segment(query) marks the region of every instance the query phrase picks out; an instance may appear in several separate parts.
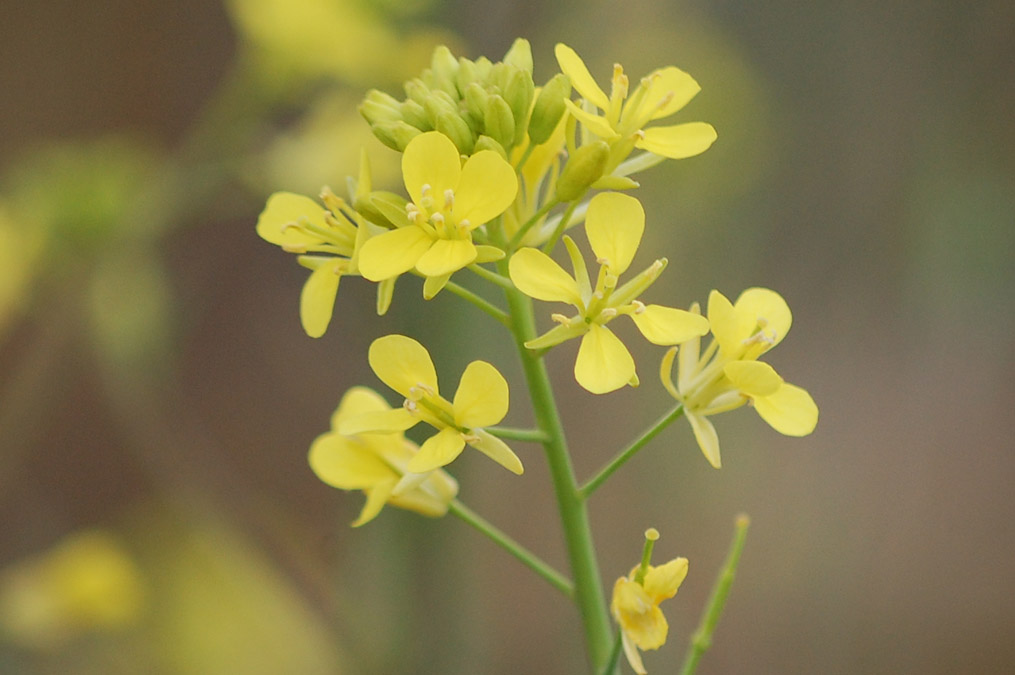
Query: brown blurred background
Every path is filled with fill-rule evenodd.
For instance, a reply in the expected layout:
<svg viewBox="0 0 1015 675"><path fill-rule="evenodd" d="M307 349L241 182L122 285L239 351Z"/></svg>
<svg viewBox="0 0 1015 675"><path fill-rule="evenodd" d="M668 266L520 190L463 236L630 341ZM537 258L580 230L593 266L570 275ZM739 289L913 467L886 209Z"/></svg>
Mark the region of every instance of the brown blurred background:
<svg viewBox="0 0 1015 675"><path fill-rule="evenodd" d="M794 329L770 360L788 380L808 388L822 409L817 432L804 439L782 438L747 410L717 418L725 468L710 469L682 421L667 431L594 496L591 508L605 585L636 561L645 527L659 528L658 559L688 556L691 572L678 597L663 605L672 626L668 645L645 658L651 672L674 672L726 549L735 513L748 512L754 521L725 617L699 673L1009 673L1015 671L1015 456L1012 402L1015 398L1015 5L1001 0L825 3L634 0L630 2L343 2L337 15L268 14L269 0L152 2L50 0L5 5L0 33L0 243L0 568L26 569L70 534L98 529L112 534L138 568L144 596L136 619L115 630L0 638L0 673L224 673L585 672L580 629L574 610L520 565L456 519L433 521L390 508L364 529L349 529L362 500L321 484L306 467L305 452L349 385L377 385L364 357L372 338L401 330L433 346L440 374L452 383L470 359L489 359L518 381L512 347L488 320L444 295L423 306L415 280L401 281L390 315L375 317L372 285L344 281L329 334L313 341L299 328L298 297L305 275L289 256L256 238L252 226L268 194L281 188L313 193L353 172L364 130L354 106L369 85L399 94L398 82L425 66L435 40L451 41L458 54L499 58L517 35L532 41L538 83L554 73L553 44L561 40L578 49L601 82L618 60L633 77L672 63L695 75L703 90L679 118L713 122L720 139L708 153L645 173L640 194L650 220L641 258L665 253L671 264L651 297L677 306L760 284L779 290L794 310ZM635 353L644 386L595 399L568 376L573 349L550 354L578 473L586 477L670 405L654 374L660 350L646 346ZM565 566L548 478L537 448L518 444L527 472L519 480L472 456L455 463L463 501L560 567ZM380 182L399 188L384 149L373 144ZM527 424L527 402L516 386L509 423Z"/></svg>

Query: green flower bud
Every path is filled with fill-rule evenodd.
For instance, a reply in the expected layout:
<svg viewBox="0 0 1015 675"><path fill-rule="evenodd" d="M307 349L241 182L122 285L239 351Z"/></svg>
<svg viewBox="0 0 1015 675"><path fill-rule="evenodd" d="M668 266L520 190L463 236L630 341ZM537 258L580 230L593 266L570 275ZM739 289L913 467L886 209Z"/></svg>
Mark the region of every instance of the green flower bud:
<svg viewBox="0 0 1015 675"><path fill-rule="evenodd" d="M405 82L403 86L408 98L423 106L430 96L431 92L430 88L424 83L422 79L416 78Z"/></svg>
<svg viewBox="0 0 1015 675"><path fill-rule="evenodd" d="M533 60L530 45L528 41L522 38L517 38L503 58L503 62L513 66L529 74L530 79L533 71Z"/></svg>
<svg viewBox="0 0 1015 675"><path fill-rule="evenodd" d="M403 102L400 107L401 115L402 119L409 124L423 131L433 130L433 126L423 106L413 100L410 99Z"/></svg>
<svg viewBox="0 0 1015 675"><path fill-rule="evenodd" d="M515 133L515 119L511 109L503 98L498 95L492 95L488 99L484 117L484 129L486 134L505 147L512 147Z"/></svg>
<svg viewBox="0 0 1015 675"><path fill-rule="evenodd" d="M455 144L461 154L466 155L471 155L474 147L474 142L472 130L459 114L455 113L440 113L436 119L435 129L449 137Z"/></svg>
<svg viewBox="0 0 1015 675"><path fill-rule="evenodd" d="M403 118L400 110L401 104L398 100L388 94L372 88L367 94L358 109L360 113L371 125L382 122L393 122Z"/></svg>
<svg viewBox="0 0 1015 675"><path fill-rule="evenodd" d="M562 170L557 183L556 198L561 201L572 201L581 197L590 186L601 177L609 157L609 145L603 141L597 141L578 148L570 157Z"/></svg>
<svg viewBox="0 0 1015 675"><path fill-rule="evenodd" d="M526 132L529 114L534 94L534 84L530 74L524 71L513 68L510 68L502 96L511 109L515 124L513 136L513 141L506 145L513 145L522 141Z"/></svg>
<svg viewBox="0 0 1015 675"><path fill-rule="evenodd" d="M458 68L456 74L455 80L458 90L464 93L470 84L481 82L479 69L476 63L461 56L458 61Z"/></svg>
<svg viewBox="0 0 1015 675"><path fill-rule="evenodd" d="M557 126L566 109L564 101L570 97L571 85L569 77L562 73L558 73L541 89L533 107L528 128L528 134L532 144L537 145L544 143L548 140Z"/></svg>
<svg viewBox="0 0 1015 675"><path fill-rule="evenodd" d="M458 115L458 111L457 104L444 91L437 90L432 92L423 104L423 107L431 123L436 129L436 120L442 115Z"/></svg>
<svg viewBox="0 0 1015 675"><path fill-rule="evenodd" d="M479 83L473 82L468 85L464 92L464 101L467 111L477 120L482 121L485 117L489 99L489 94Z"/></svg>
<svg viewBox="0 0 1015 675"><path fill-rule="evenodd" d="M442 45L435 48L431 61L431 70L434 86L456 97L460 94L456 84L456 79L459 68L459 63L446 46Z"/></svg>
<svg viewBox="0 0 1015 675"><path fill-rule="evenodd" d="M507 154L504 148L499 142L487 135L480 135L475 144L473 154L477 153L483 150L492 150L498 153L503 159L508 160Z"/></svg>
<svg viewBox="0 0 1015 675"><path fill-rule="evenodd" d="M420 130L403 121L390 122L372 125L372 131L377 138L387 146L400 152L404 150L405 146L416 136L420 134Z"/></svg>

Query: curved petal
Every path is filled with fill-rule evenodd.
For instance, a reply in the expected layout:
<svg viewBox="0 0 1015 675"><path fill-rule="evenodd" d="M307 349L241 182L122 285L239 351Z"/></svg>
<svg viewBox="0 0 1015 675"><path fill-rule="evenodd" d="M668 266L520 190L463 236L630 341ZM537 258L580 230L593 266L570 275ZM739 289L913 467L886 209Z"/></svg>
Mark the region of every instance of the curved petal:
<svg viewBox="0 0 1015 675"><path fill-rule="evenodd" d="M617 390L630 382L636 373L634 360L625 346L609 329L594 323L582 339L574 369L576 379L581 386L593 393L602 394Z"/></svg>
<svg viewBox="0 0 1015 675"><path fill-rule="evenodd" d="M681 159L690 157L700 154L709 148L716 140L717 134L712 125L702 122L693 122L664 127L651 127L643 131L644 136L635 143L636 147L643 149L658 155L672 159Z"/></svg>
<svg viewBox="0 0 1015 675"><path fill-rule="evenodd" d="M357 519L352 524L353 527L359 527L369 522L377 516L391 497L392 490L395 484L395 478L378 484L364 491L367 497L367 500Z"/></svg>
<svg viewBox="0 0 1015 675"><path fill-rule="evenodd" d="M778 432L791 436L804 436L810 434L816 426L819 413L815 402L807 391L795 385L784 383L773 395L753 399L755 408L761 417Z"/></svg>
<svg viewBox="0 0 1015 675"><path fill-rule="evenodd" d="M524 470L521 461L505 442L482 429L477 429L475 433L477 440L468 443L473 447L480 451L508 470L517 475L521 475Z"/></svg>
<svg viewBox="0 0 1015 675"><path fill-rule="evenodd" d="M644 311L632 313L630 316L644 337L654 344L665 346L681 344L693 338L707 334L709 330L709 324L707 319L699 314L673 308L656 305L646 305Z"/></svg>
<svg viewBox="0 0 1015 675"><path fill-rule="evenodd" d="M591 246L598 259L607 261L611 273L619 276L628 268L636 253L644 231L645 217L643 207L636 198L616 192L599 193L590 201L586 216L585 229Z"/></svg>
<svg viewBox="0 0 1015 675"><path fill-rule="evenodd" d="M658 119L671 115L684 107L701 90L700 86L691 75L672 65L653 72L650 76L651 80L648 91L644 99L645 102L653 105L672 93L672 98L662 107L653 114L651 119Z"/></svg>
<svg viewBox="0 0 1015 675"><path fill-rule="evenodd" d="M685 415L690 423L696 439L705 457L713 467L717 469L721 468L721 462L718 437L714 427L711 422L705 416L689 411L685 411Z"/></svg>
<svg viewBox="0 0 1015 675"><path fill-rule="evenodd" d="M405 431L419 422L420 418L413 415L403 408L365 412L357 415L344 417L340 420L336 430L344 436L352 436L365 433L372 433L385 434Z"/></svg>
<svg viewBox="0 0 1015 675"><path fill-rule="evenodd" d="M307 197L289 192L277 192L270 196L257 222L256 231L259 236L270 243L293 249L298 249L310 243L320 242L320 238L310 237L305 233L285 226L303 219L316 226L325 230L330 229L325 220L325 209L315 201Z"/></svg>
<svg viewBox="0 0 1015 675"><path fill-rule="evenodd" d="M308 454L308 461L313 471L324 483L343 490L362 489L397 476L395 472L366 446L352 439L345 438L335 433L329 433L318 437L312 444Z"/></svg>
<svg viewBox="0 0 1015 675"><path fill-rule="evenodd" d="M453 401L454 418L456 425L467 428L485 427L499 423L507 414L509 406L509 390L507 381L492 364L482 361L473 361L465 369Z"/></svg>
<svg viewBox="0 0 1015 675"><path fill-rule="evenodd" d="M434 241L418 226L410 226L386 232L367 240L359 252L358 264L361 275L368 280L377 282L389 279L412 269L420 258L428 251Z"/></svg>
<svg viewBox="0 0 1015 675"><path fill-rule="evenodd" d="M624 652L629 664L634 672L638 675L647 675L647 671L645 668L639 652L635 644L627 632L622 631L622 641Z"/></svg>
<svg viewBox="0 0 1015 675"><path fill-rule="evenodd" d="M368 361L373 371L386 385L407 398L417 398L410 395L410 389L422 384L432 390L435 394L439 393L436 371L428 351L417 340L401 335L394 334L375 339L368 350Z"/></svg>
<svg viewBox="0 0 1015 675"><path fill-rule="evenodd" d="M680 557L672 560L658 567L651 566L644 577L644 589L651 599L653 603L657 604L664 600L674 596L688 573L688 559Z"/></svg>
<svg viewBox="0 0 1015 675"><path fill-rule="evenodd" d="M746 290L740 295L734 305L738 311L743 311L756 318L758 323L763 324L762 329L766 336L772 339L768 348L773 347L781 341L788 332L792 324L792 314L787 304L780 294L769 289L754 287Z"/></svg>
<svg viewBox="0 0 1015 675"><path fill-rule="evenodd" d="M603 139L611 140L619 137L619 134L613 129L605 118L587 111L576 105L569 100L565 100L565 105L569 112L590 131L597 136Z"/></svg>
<svg viewBox="0 0 1015 675"><path fill-rule="evenodd" d="M437 239L423 255L417 261L415 267L422 274L428 277L438 277L450 274L461 269L474 261L477 255L476 247L470 239Z"/></svg>
<svg viewBox="0 0 1015 675"><path fill-rule="evenodd" d="M562 43L558 43L555 47L555 55L562 72L570 78L573 88L579 92L584 98L604 110L609 107L609 98L594 80L581 58L574 50Z"/></svg>
<svg viewBox="0 0 1015 675"><path fill-rule="evenodd" d="M340 424L344 419L355 417L365 413L383 411L391 409L387 402L380 394L369 388L362 386L357 386L349 389L342 397L331 418L331 428L337 431Z"/></svg>
<svg viewBox="0 0 1015 675"><path fill-rule="evenodd" d="M513 283L522 292L531 297L548 302L565 302L576 307L582 307L577 282L561 267L547 255L534 248L521 248L509 260L509 274Z"/></svg>
<svg viewBox="0 0 1015 675"><path fill-rule="evenodd" d="M784 380L769 364L758 361L733 361L725 365L724 372L735 387L745 394L754 398L770 396L778 391L783 386Z"/></svg>
<svg viewBox="0 0 1015 675"><path fill-rule="evenodd" d="M461 164L459 152L453 141L442 133L435 131L420 134L411 140L405 148L402 159L402 168L404 183L411 200L421 206L423 185L430 185L429 195L438 211L443 204L445 191L449 189L454 190L458 185L461 173Z"/></svg>
<svg viewBox="0 0 1015 675"><path fill-rule="evenodd" d="M422 473L442 467L454 461L465 447L465 442L460 432L453 428L447 426L438 433L426 440L420 448L419 453L414 456L408 465L408 471L415 473Z"/></svg>
<svg viewBox="0 0 1015 675"><path fill-rule="evenodd" d="M305 283L302 289L300 299L300 316L302 325L307 335L313 338L321 337L325 333L333 314L334 305L341 276L341 271L345 261L335 259L325 262L315 269Z"/></svg>
<svg viewBox="0 0 1015 675"><path fill-rule="evenodd" d="M486 150L471 156L464 164L459 182L455 191L455 200L452 212L457 223L468 221L469 230L474 229L500 215L514 202L518 189L517 177L512 166L494 151Z"/></svg>
<svg viewBox="0 0 1015 675"><path fill-rule="evenodd" d="M709 296L707 310L711 330L722 352L731 358L737 358L745 350L744 341L749 338L756 328L757 322L756 317L747 312L737 311L730 301L719 291L712 290Z"/></svg>

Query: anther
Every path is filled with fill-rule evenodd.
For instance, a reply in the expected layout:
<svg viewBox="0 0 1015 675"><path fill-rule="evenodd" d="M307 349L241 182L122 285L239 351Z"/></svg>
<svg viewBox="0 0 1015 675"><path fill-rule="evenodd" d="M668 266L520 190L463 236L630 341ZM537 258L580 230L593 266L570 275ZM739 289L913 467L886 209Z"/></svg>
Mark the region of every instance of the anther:
<svg viewBox="0 0 1015 675"><path fill-rule="evenodd" d="M609 307L603 309L598 315L606 319L611 319L617 316L618 312L616 308Z"/></svg>
<svg viewBox="0 0 1015 675"><path fill-rule="evenodd" d="M636 314L640 314L645 312L646 308L645 304L638 300L634 300L631 304L635 307L634 312Z"/></svg>
<svg viewBox="0 0 1015 675"><path fill-rule="evenodd" d="M453 209L454 203L454 192L451 188L444 190L444 209L449 211Z"/></svg>
<svg viewBox="0 0 1015 675"><path fill-rule="evenodd" d="M550 318L555 322L564 325L569 325L570 321L569 317L559 313L553 313Z"/></svg>

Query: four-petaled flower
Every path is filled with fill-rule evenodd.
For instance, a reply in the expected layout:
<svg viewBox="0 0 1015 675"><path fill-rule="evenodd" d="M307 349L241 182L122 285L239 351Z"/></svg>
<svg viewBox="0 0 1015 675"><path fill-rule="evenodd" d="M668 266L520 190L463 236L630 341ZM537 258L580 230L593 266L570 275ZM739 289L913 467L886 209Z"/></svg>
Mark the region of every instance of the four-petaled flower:
<svg viewBox="0 0 1015 675"><path fill-rule="evenodd" d="M818 408L807 391L784 381L771 366L756 359L783 340L792 324L792 314L779 293L763 288L752 288L743 292L734 305L718 291L711 291L708 303L708 319L714 339L704 353L700 353L700 337L682 344L679 351L671 349L664 357L661 366L661 380L669 393L684 404L685 414L691 425L698 443L708 461L717 469L721 466L718 436L707 416L736 408L750 401L761 417L778 432L792 436L805 436L814 430L818 417ZM678 363L678 376L675 384L671 372L675 356ZM701 313L696 302L691 312Z"/></svg>
<svg viewBox="0 0 1015 675"><path fill-rule="evenodd" d="M451 463L468 444L516 474L524 472L520 460L506 444L482 428L499 423L508 413L509 399L508 384L495 367L485 361L473 361L466 367L452 403L440 396L435 367L426 349L417 341L403 335L389 335L377 339L371 344L368 356L369 364L379 379L406 398L402 408L365 412L342 420L338 426L339 434L354 435L370 432L401 432L424 420L439 432L427 439L406 466L408 473L394 490L401 493L424 478L432 471Z"/></svg>
<svg viewBox="0 0 1015 675"><path fill-rule="evenodd" d="M572 317L556 314L551 317L560 324L543 335L526 343L527 348L542 349L575 337L582 337L574 370L577 382L591 393L606 393L637 382L635 363L629 351L605 324L620 315L629 315L640 331L650 342L660 345L675 345L708 332L708 321L688 311L656 305L645 305L636 298L656 280L666 264L665 258L656 261L642 273L618 288L618 277L628 268L638 248L644 228L644 213L637 199L617 193L602 193L591 199L586 216L586 234L601 267L593 289L583 258L570 238L564 238L575 273L574 278L547 255L533 248L522 248L513 255L509 264L510 277L519 290L536 299L552 302L567 302L579 311Z"/></svg>
<svg viewBox="0 0 1015 675"><path fill-rule="evenodd" d="M640 675L647 674L638 650L656 650L665 643L668 631L668 624L659 606L662 601L672 597L676 594L688 571L688 559L680 557L672 560L661 566L636 566L629 576L619 578L614 585L610 611L620 626L624 651L633 670Z"/></svg>
<svg viewBox="0 0 1015 675"><path fill-rule="evenodd" d="M698 83L687 73L673 66L657 69L641 80L637 88L629 95L629 82L620 65L615 63L609 96L600 88L577 53L560 42L555 49L555 55L563 73L569 76L573 86L586 101L585 108L566 100L569 111L590 131L613 146L623 147L623 152L612 151L610 171L618 163L635 147L672 159L682 159L702 153L710 147L717 137L715 130L709 123L693 122L667 126L646 127L651 121L669 116L683 108L700 90Z"/></svg>
<svg viewBox="0 0 1015 675"><path fill-rule="evenodd" d="M474 262L488 262L503 257L503 252L492 246L476 246L473 242L473 231L504 212L516 197L518 186L516 175L510 164L494 151L487 150L471 155L462 166L458 149L448 137L438 132L426 132L416 137L406 146L402 159L403 179L411 201L405 204L404 210L394 209L389 201L378 200L374 203L397 227L368 240L360 252L359 266L364 277L375 282L393 278L414 268L427 278L424 288L424 297L432 297L443 288L452 273Z"/></svg>
<svg viewBox="0 0 1015 675"><path fill-rule="evenodd" d="M363 525L377 516L386 503L432 517L444 516L458 491L457 481L444 471L435 471L428 474L425 479L401 492L396 492L396 486L408 472L408 466L419 450L415 444L404 438L403 433L363 433L348 435L342 434L339 430L345 420L372 413L382 413L392 409L379 394L365 387L355 387L346 392L332 417L330 431L320 436L312 443L308 457L311 468L322 481L334 487L345 490L362 490L368 499L353 526Z"/></svg>

